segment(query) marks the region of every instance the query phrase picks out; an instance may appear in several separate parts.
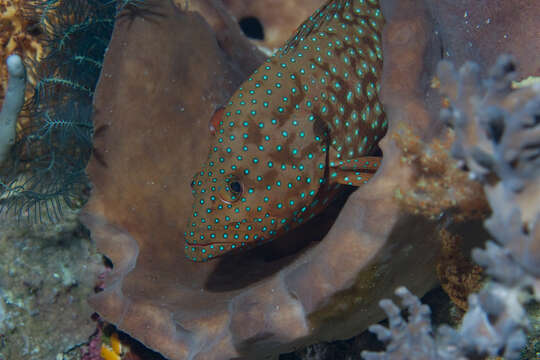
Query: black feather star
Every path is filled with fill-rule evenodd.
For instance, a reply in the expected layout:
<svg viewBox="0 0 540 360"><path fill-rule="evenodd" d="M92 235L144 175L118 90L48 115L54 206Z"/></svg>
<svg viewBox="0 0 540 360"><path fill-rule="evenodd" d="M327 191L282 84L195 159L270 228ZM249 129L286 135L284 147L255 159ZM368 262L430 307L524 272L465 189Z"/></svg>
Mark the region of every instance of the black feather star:
<svg viewBox="0 0 540 360"><path fill-rule="evenodd" d="M55 222L63 218L62 209L66 207L73 209L79 208L86 202L89 191L89 183L85 170L92 151L93 126L92 121L92 99L101 70L104 56L111 37L117 12L127 7L140 7L144 3L140 0L32 0L27 2L25 14L36 23L42 33L46 56L38 61L25 61L35 83L33 96L27 100L23 112L26 119L20 119L16 141L6 165L0 170L0 214L15 213L19 219L26 219L32 222Z"/></svg>

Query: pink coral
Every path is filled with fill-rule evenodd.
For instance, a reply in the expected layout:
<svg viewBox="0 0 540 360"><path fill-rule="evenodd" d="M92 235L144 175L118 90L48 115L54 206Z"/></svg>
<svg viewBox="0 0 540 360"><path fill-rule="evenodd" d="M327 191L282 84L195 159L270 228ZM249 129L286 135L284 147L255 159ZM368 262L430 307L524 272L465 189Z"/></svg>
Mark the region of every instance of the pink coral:
<svg viewBox="0 0 540 360"><path fill-rule="evenodd" d="M90 338L89 344L81 349L81 360L102 360L100 353L101 346L102 342L101 337L102 339L102 331L101 326L98 326L96 331Z"/></svg>

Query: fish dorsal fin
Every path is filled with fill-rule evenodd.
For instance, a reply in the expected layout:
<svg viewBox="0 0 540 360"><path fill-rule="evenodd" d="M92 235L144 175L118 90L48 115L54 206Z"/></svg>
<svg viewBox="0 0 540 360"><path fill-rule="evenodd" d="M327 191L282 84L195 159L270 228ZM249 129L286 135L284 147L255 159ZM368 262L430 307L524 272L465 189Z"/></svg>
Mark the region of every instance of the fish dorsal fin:
<svg viewBox="0 0 540 360"><path fill-rule="evenodd" d="M309 97L306 102L314 117L321 120L326 126L330 145L336 160L345 160L371 155L373 150L386 131L387 123L383 109L379 100L380 78L382 71L382 28L384 21L376 0L332 0L318 10L303 23L286 45L277 52L276 57L284 59L282 66L291 58L308 58L310 63L299 71L307 77L303 85L305 89L309 89Z"/></svg>

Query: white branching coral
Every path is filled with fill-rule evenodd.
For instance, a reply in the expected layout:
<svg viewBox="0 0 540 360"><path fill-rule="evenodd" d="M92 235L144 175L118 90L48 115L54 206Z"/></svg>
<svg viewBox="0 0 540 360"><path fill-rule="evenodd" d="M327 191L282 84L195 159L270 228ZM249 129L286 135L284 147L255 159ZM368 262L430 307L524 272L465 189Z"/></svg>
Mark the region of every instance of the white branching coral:
<svg viewBox="0 0 540 360"><path fill-rule="evenodd" d="M438 70L442 93L448 97L451 105L441 112L441 117L454 129L456 136L452 152L471 176L482 184L492 210L492 216L484 223L494 240L486 243L486 249L473 249L473 259L485 268L490 280L481 291L469 297L469 308L459 329L443 326L438 329L436 337L432 332L429 309L405 288L399 288L396 292L409 312L408 320L401 317L398 307L391 300L382 300L380 304L389 317L389 329L376 324L369 329L388 345L384 353L363 352L362 356L368 360L397 359L463 359L502 355L507 359L518 359L526 341L526 330L530 327L524 306L528 301L540 301L540 187L540 83L513 90L512 82L517 76L515 63L509 55L502 55L491 70L487 79L481 79L479 65L467 62L458 72L449 62L440 62Z"/></svg>

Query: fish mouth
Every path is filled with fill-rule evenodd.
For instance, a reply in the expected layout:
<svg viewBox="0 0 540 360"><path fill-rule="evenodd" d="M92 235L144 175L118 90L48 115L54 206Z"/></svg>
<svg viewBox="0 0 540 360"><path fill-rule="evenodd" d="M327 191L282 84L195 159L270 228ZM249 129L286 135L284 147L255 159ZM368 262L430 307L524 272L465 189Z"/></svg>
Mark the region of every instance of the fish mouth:
<svg viewBox="0 0 540 360"><path fill-rule="evenodd" d="M265 242L274 237L277 231L277 218L266 218L264 222L232 222L225 224L212 224L210 228L203 226L190 227L189 231L184 232L184 237L186 244L194 246L204 246L224 244L259 243ZM275 224L270 225L271 221Z"/></svg>
<svg viewBox="0 0 540 360"><path fill-rule="evenodd" d="M223 230L223 226L220 230L220 228L209 230L205 229L201 231L195 230L189 234L184 234L185 243L189 245L201 247L213 245L256 243L267 241L271 237L260 229L254 228L248 232L240 231Z"/></svg>
<svg viewBox="0 0 540 360"><path fill-rule="evenodd" d="M193 228L191 232L184 235L185 243L185 247L184 251L186 256L193 261L205 261L233 252L245 249L268 242L273 237L262 231L265 226L252 226L251 230L245 231L242 229L225 230L224 226L210 230L203 228ZM210 237L213 232L215 237ZM250 225L242 224L248 226Z"/></svg>
<svg viewBox="0 0 540 360"><path fill-rule="evenodd" d="M190 243L186 238L186 243L184 251L185 255L192 261L201 262L207 261L241 249L245 249L255 245L255 243L247 242L233 243L235 242L223 242L215 241L217 242L195 243Z"/></svg>

